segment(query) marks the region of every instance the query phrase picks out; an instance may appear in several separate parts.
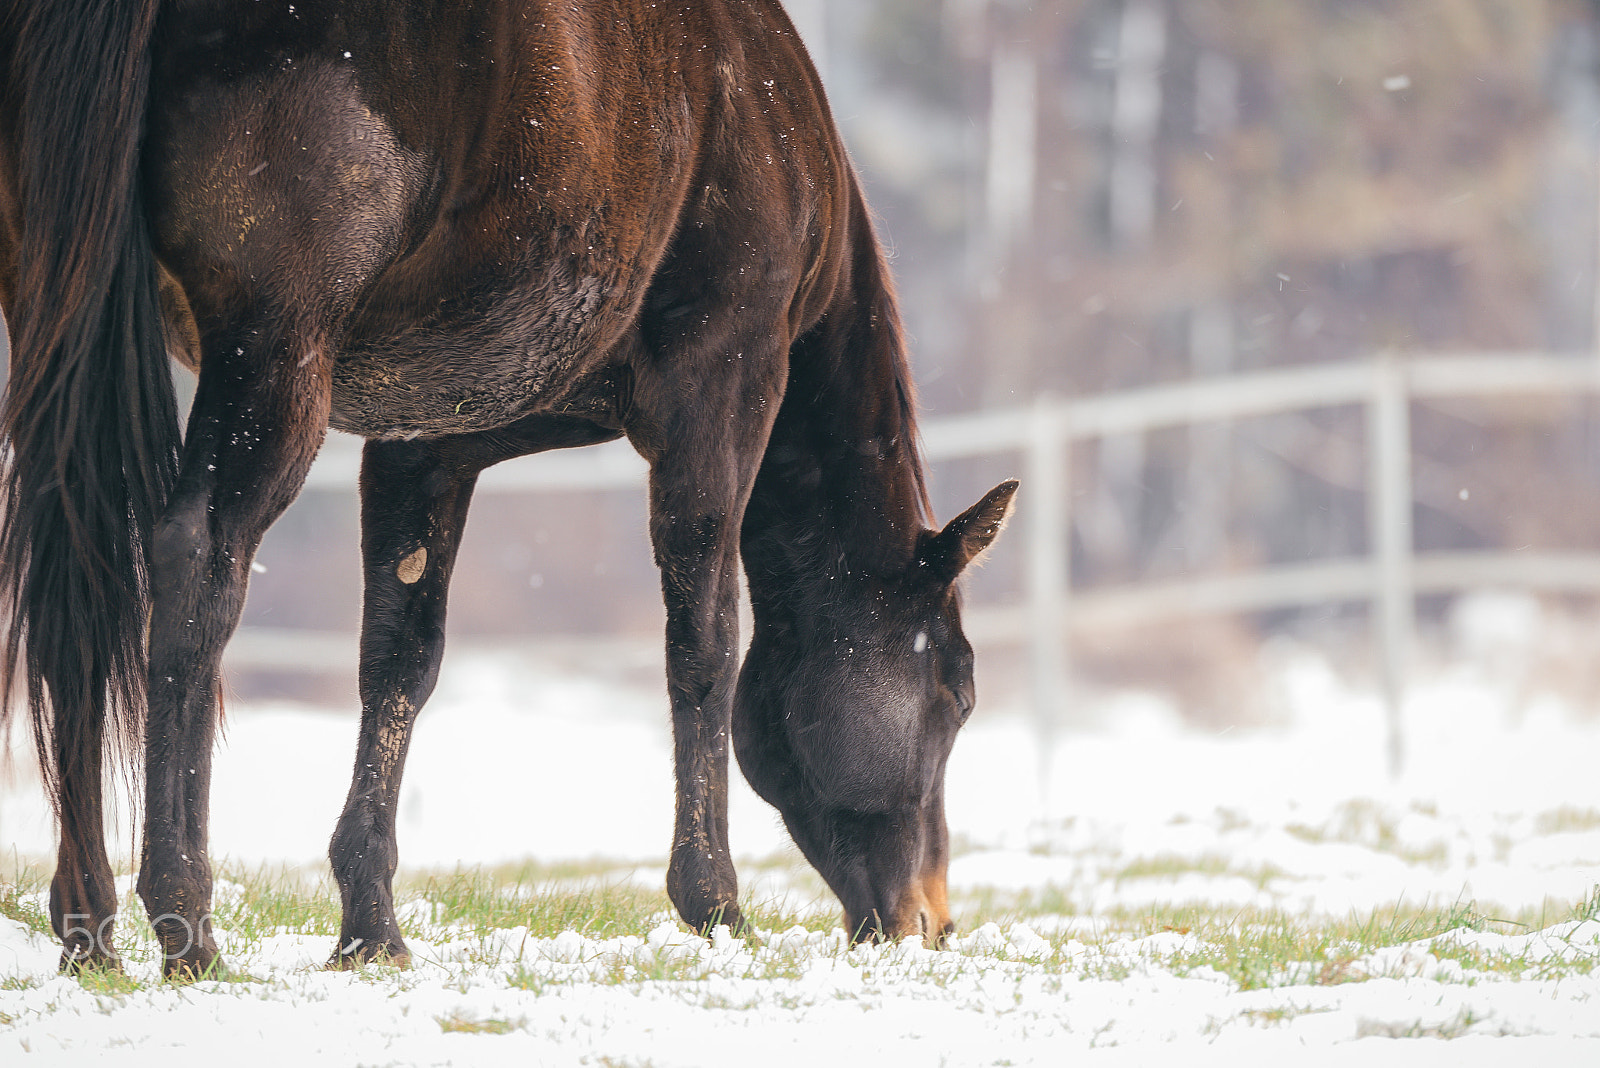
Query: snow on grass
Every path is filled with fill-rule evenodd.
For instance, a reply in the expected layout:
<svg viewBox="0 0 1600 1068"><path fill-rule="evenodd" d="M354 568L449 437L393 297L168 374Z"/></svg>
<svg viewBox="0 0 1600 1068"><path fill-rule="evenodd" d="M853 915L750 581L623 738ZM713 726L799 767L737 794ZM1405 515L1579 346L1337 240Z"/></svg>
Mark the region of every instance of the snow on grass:
<svg viewBox="0 0 1600 1068"><path fill-rule="evenodd" d="M224 1060L230 1064L897 1065L1240 1065L1278 1059L1298 1065L1600 1064L1600 728L1547 706L1497 713L1471 679L1447 677L1418 694L1408 711L1412 768L1399 784L1384 777L1377 706L1310 662L1285 675L1287 722L1276 729L1206 735L1184 730L1144 699L1099 709L1099 722L1065 736L1044 762L1024 717L979 716L956 749L948 792L957 850L949 875L959 934L949 949L850 945L820 880L792 853L774 816L746 792L734 797L734 836L752 933L698 938L677 924L662 891L671 808L669 753L659 698L584 681L518 678L491 664L459 670L421 721L401 805L400 923L417 961L412 971L323 972L338 931L337 895L318 856L342 800L355 730L352 718L287 709L236 710L216 773L217 930L233 976L183 987L163 984L127 873L118 936L127 974L61 978L44 909L50 840L44 808L24 782L0 799L0 1061L34 1063ZM1054 769L1046 790L1032 774L1041 763Z"/></svg>
<svg viewBox="0 0 1600 1068"><path fill-rule="evenodd" d="M1577 1064L1600 1047L1600 920L1572 918L1522 933L1463 909L1327 921L1208 908L1133 920L1059 913L983 922L940 951L914 944L851 946L843 931L796 923L737 938L721 927L705 940L686 931L665 912L618 919L605 889L549 890L544 897L589 893L609 931L566 929L516 886L478 887L468 904L424 880L412 888L401 917L418 962L408 973L375 966L355 974L320 971L334 934L318 919L243 935L224 926L218 935L237 977L180 987L160 983L148 939L134 934L122 943L129 965L126 977L63 978L54 974L55 940L23 922L0 918L0 1050L26 1051L43 1064L87 1054L141 1063L155 1056L223 1057L244 1063L508 1063L518 1059L554 1064L798 1064L829 1056L844 1063L1045 1064L1092 1050L1142 1051L1139 1063L1176 1063L1220 1046L1254 1059L1305 1046L1327 1050L1376 1038L1438 1042L1483 1037L1537 1040L1539 1064ZM227 894L247 906L261 886L228 882Z"/></svg>

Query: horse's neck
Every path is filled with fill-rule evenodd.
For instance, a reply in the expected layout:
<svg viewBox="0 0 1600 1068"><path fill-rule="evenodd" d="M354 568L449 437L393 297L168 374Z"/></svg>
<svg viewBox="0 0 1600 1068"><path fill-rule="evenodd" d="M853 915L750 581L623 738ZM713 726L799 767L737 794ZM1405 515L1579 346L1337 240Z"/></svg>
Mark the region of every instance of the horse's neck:
<svg viewBox="0 0 1600 1068"><path fill-rule="evenodd" d="M885 315L864 311L850 322L827 324L794 348L788 394L781 409L745 521L744 552L754 600L780 601L806 588L832 587L896 575L910 565L927 515L911 394L900 356L898 327L889 304Z"/></svg>

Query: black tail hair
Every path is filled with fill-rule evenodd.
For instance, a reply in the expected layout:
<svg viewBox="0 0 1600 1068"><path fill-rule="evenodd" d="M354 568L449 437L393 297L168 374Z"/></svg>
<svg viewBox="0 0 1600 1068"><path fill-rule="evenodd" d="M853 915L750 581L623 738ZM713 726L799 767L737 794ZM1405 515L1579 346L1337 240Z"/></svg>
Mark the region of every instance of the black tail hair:
<svg viewBox="0 0 1600 1068"><path fill-rule="evenodd" d="M147 553L151 531L175 479L180 435L160 308L159 275L143 210L139 176L151 66L151 37L160 0L17 0L12 10L14 99L19 99L17 167L22 220L10 372L0 423L6 454L0 476L0 692L6 717L19 680L24 683L43 775L59 809L62 783L103 771L90 763L104 736L129 767L142 741L146 691Z"/></svg>

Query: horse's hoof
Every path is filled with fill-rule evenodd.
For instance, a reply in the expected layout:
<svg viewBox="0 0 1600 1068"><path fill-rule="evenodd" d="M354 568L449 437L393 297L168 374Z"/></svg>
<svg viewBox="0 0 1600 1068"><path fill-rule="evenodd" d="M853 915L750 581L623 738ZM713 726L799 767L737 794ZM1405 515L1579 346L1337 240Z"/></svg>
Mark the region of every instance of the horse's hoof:
<svg viewBox="0 0 1600 1068"><path fill-rule="evenodd" d="M164 981L176 984L186 984L203 981L232 979L234 974L226 965L220 955L213 951L199 955L167 958L163 961L162 970Z"/></svg>
<svg viewBox="0 0 1600 1068"><path fill-rule="evenodd" d="M124 970L120 958L115 955L96 951L84 953L76 953L64 949L57 968L62 975L78 976L88 973L101 972L121 974Z"/></svg>
<svg viewBox="0 0 1600 1068"><path fill-rule="evenodd" d="M410 969L412 962L410 951L403 943L374 941L368 942L358 939L352 939L347 943L337 948L325 965L325 970L336 971L358 970L368 965L374 964L402 969Z"/></svg>
<svg viewBox="0 0 1600 1068"><path fill-rule="evenodd" d="M701 937L710 939L718 926L726 926L734 937L745 938L751 930L737 905L730 904L715 907L699 914L700 918L691 917L680 911L680 919Z"/></svg>
<svg viewBox="0 0 1600 1068"><path fill-rule="evenodd" d="M751 928L736 905L727 905L714 914L712 919L708 921L704 929L704 934L709 938L715 926L726 925L735 938L745 938L750 934Z"/></svg>

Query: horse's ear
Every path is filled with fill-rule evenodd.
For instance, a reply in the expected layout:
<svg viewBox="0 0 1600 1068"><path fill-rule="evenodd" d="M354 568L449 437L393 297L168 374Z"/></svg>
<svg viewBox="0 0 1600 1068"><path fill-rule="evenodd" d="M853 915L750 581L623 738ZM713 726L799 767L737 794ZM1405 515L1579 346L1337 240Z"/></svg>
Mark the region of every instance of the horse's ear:
<svg viewBox="0 0 1600 1068"><path fill-rule="evenodd" d="M1017 480L1008 480L993 488L976 504L951 521L943 530L927 538L919 555L919 564L944 581L953 582L962 571L986 552L1001 532L1012 512L1015 494L1020 484Z"/></svg>

